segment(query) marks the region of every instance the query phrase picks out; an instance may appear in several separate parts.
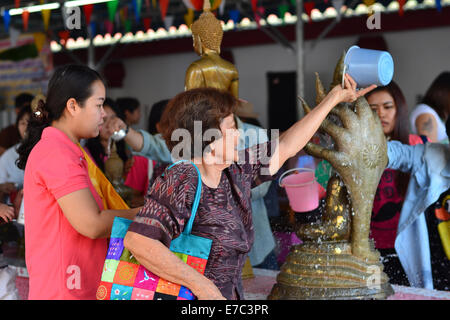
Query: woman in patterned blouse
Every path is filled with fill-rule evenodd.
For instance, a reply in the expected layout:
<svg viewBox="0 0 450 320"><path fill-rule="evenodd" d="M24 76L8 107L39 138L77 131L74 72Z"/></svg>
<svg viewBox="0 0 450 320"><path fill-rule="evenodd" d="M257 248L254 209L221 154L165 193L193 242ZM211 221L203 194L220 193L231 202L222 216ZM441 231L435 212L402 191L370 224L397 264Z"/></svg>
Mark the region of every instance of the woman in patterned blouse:
<svg viewBox="0 0 450 320"><path fill-rule="evenodd" d="M200 203L191 234L213 240L210 256L203 275L186 264L169 250L170 242L180 234L189 218L197 185L197 171L190 163L178 164L156 179L147 195L144 207L132 222L123 243L142 265L155 274L171 282L177 283L190 289L198 299L244 299L241 274L245 260L253 242L253 232L251 208L251 188L271 178L287 159L297 154L311 138L332 108L341 102L351 102L373 89L374 85L363 90L356 91L356 82L347 74L344 88L337 86L307 115L276 139L238 152L237 148L239 135L233 115L238 102L231 94L213 89L195 89L180 93L170 101L162 117L163 137L174 158L180 157L194 161L201 173L202 191ZM128 132L137 140L143 138L138 132ZM117 122L115 130L123 128L125 124ZM201 141L200 147L194 145Z"/></svg>

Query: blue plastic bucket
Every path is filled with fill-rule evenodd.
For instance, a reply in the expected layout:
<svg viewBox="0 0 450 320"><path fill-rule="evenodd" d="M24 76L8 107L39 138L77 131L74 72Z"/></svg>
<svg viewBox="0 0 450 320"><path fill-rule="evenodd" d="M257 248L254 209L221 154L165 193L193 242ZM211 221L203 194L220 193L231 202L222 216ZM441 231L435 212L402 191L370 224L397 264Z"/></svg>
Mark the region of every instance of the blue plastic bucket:
<svg viewBox="0 0 450 320"><path fill-rule="evenodd" d="M363 49L357 46L352 46L348 50L344 59L344 67L345 69L344 73L348 73L356 82L359 88L366 87L375 83L378 86L385 86L391 82L394 72L394 63L391 55L385 51L367 49Z"/></svg>

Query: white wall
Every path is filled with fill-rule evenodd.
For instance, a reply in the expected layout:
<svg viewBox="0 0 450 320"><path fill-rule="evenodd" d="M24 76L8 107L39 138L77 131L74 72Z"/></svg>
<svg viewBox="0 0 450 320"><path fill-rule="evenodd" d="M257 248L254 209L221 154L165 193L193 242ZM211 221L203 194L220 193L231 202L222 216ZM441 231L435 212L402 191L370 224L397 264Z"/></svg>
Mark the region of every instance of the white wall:
<svg viewBox="0 0 450 320"><path fill-rule="evenodd" d="M390 32L384 34L385 40L394 59L395 67L394 79L402 88L410 108L415 105L416 96L424 93L435 77L443 70L450 70L450 27L444 27L415 31ZM126 95L138 97L142 104L150 106L161 99L169 98L183 90L185 71L191 62L198 58L194 53L183 53L161 56L130 59L125 61L126 75L123 88L117 89L111 89L106 93L114 98ZM240 96L254 103L263 125L267 125L267 85L266 72L295 71L296 67L296 56L277 44L235 48L233 52L236 65L240 74ZM312 41L306 41L305 64L305 97L310 104L314 104L314 72L318 72L325 86L329 86L336 63L343 51L357 42L357 36L323 39L313 51L311 47ZM143 110L143 116L139 127L146 126L148 110Z"/></svg>

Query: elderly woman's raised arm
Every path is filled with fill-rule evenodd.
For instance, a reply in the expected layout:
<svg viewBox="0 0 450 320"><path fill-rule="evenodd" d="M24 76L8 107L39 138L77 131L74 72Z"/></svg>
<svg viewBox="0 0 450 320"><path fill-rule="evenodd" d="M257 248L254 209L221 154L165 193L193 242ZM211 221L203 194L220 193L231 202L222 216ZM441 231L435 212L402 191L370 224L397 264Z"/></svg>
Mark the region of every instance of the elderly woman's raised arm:
<svg viewBox="0 0 450 320"><path fill-rule="evenodd" d="M269 167L269 171L273 175L279 170L286 160L296 155L307 143L318 129L325 118L332 109L338 104L342 102L354 102L358 97L363 96L376 87L375 84L369 87L358 91L356 90L357 86L355 82L350 76L346 74L345 83L345 89L338 85L332 89L316 107L304 117L292 126L280 136L277 148L273 154Z"/></svg>

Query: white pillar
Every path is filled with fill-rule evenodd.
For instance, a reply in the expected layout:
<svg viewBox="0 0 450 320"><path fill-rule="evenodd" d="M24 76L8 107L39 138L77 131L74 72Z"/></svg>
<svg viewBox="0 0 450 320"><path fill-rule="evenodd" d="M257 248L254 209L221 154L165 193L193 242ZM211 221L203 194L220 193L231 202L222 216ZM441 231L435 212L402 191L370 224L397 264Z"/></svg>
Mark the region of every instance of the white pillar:
<svg viewBox="0 0 450 320"><path fill-rule="evenodd" d="M88 59L87 63L88 67L95 70L96 69L95 58L95 51L94 42L93 44L94 37L91 25L89 23L88 27L87 25L88 37L90 41L88 49L87 48L88 54Z"/></svg>

